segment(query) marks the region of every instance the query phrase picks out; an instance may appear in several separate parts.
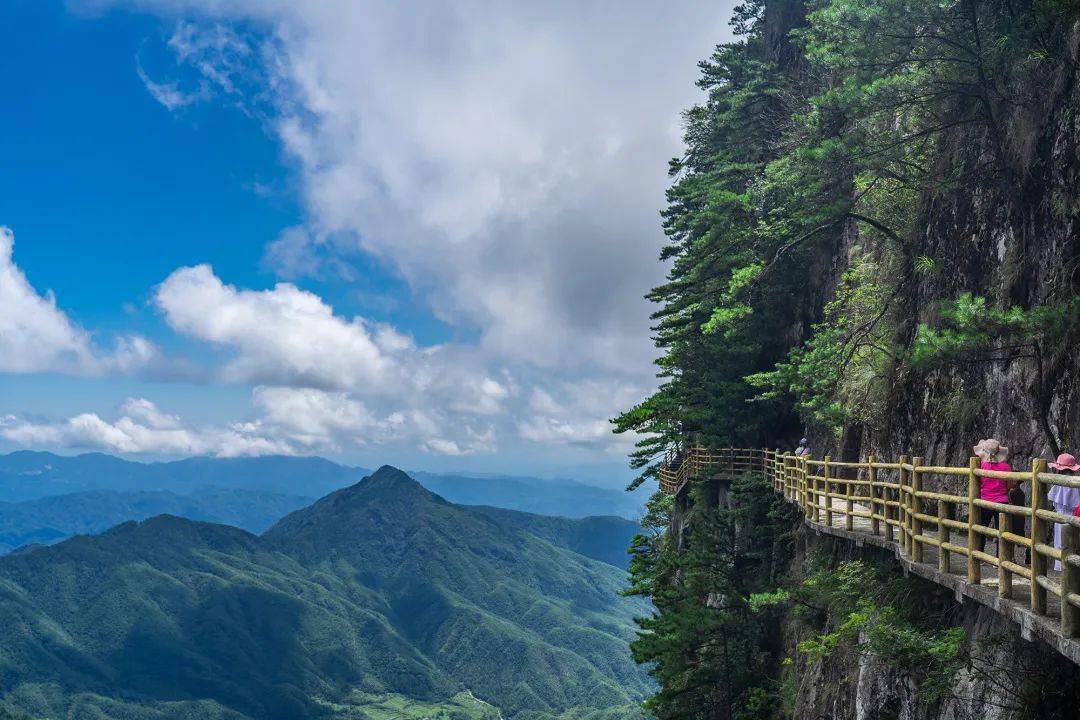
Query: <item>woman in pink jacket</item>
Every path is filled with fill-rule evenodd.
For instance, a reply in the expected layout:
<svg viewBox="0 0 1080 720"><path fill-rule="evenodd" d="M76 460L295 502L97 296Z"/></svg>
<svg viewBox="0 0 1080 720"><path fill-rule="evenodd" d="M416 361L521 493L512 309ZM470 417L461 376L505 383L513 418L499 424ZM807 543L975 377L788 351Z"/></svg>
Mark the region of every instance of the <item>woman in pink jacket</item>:
<svg viewBox="0 0 1080 720"><path fill-rule="evenodd" d="M1025 504L1022 491L1018 482L995 478L984 477L980 479L980 499L1002 504ZM1004 472L1013 470L1007 461L1009 450L996 439L991 438L982 440L974 446L973 453L980 458L980 469ZM987 527L996 526L997 511L986 508L980 508L978 524ZM980 533L978 537L978 549L984 549L986 537Z"/></svg>

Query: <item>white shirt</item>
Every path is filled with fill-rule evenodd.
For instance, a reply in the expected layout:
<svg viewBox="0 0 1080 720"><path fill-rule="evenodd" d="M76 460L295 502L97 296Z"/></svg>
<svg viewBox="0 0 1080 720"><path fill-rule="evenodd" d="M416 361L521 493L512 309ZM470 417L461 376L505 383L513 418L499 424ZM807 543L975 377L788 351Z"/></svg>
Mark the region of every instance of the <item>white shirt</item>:
<svg viewBox="0 0 1080 720"><path fill-rule="evenodd" d="M1048 498L1055 506L1055 510L1060 513L1067 514L1072 514L1077 505L1080 505L1080 488L1065 487L1053 485L1048 492Z"/></svg>

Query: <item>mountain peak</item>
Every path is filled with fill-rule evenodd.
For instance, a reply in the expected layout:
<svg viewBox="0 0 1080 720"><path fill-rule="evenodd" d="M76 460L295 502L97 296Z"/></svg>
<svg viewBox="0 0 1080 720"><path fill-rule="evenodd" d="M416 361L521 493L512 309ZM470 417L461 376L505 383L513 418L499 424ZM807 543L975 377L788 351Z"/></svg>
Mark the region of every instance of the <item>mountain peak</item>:
<svg viewBox="0 0 1080 720"><path fill-rule="evenodd" d="M418 487L422 487L419 483L402 470L390 465L383 465L365 479L367 484L376 485L388 485L392 486L396 485L407 486L414 485Z"/></svg>
<svg viewBox="0 0 1080 720"><path fill-rule="evenodd" d="M310 506L287 515L267 531L264 537L272 540L286 538L297 540L299 535L310 536L313 543L320 544L343 533L352 541L360 534L366 532L383 533L390 527L402 527L414 523L424 514L423 509L436 505L450 505L442 497L428 490L400 469L385 465L355 485L338 490L324 497Z"/></svg>
<svg viewBox="0 0 1080 720"><path fill-rule="evenodd" d="M338 502L353 502L363 505L373 504L387 506L424 502L446 503L442 497L427 489L404 471L389 465L383 465L373 473L356 484L333 493L330 497L336 497Z"/></svg>

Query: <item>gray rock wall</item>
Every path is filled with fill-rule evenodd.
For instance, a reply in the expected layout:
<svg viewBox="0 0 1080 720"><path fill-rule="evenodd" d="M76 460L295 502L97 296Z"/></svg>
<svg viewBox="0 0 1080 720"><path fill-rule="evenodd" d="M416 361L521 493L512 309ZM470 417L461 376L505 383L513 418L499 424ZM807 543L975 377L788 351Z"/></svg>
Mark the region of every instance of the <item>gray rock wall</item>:
<svg viewBox="0 0 1080 720"><path fill-rule="evenodd" d="M1023 641L1014 626L992 610L970 600L960 603L931 583L925 582L925 592L937 597L934 617L940 618L941 627L960 626L967 632L969 660L956 676L950 696L930 703L920 694L919 679L890 665L872 654L842 647L818 661L806 664L799 658L792 667L795 677L793 720L1023 720L1030 717L1045 720L1080 718L1080 669L1055 651L1038 641ZM806 555L816 552L829 554L836 562L855 558L887 566L890 556L872 548L858 549L841 540L807 534L791 576L799 577ZM785 630L790 655L798 658L797 644L818 631L793 618ZM829 618L830 623L840 623L844 618Z"/></svg>

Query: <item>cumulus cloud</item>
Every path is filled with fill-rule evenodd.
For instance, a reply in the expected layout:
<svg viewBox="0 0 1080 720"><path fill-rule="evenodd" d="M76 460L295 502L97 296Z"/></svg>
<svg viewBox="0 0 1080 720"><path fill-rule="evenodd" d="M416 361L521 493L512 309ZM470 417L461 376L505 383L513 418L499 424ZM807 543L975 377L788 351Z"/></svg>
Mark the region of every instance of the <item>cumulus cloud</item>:
<svg viewBox="0 0 1080 720"><path fill-rule="evenodd" d="M286 439L255 433L241 427L208 428L198 429L182 427L177 418L162 413L148 400L137 398L126 401L117 420L107 421L95 413L83 413L59 422L41 423L11 419L0 427L0 437L24 446L35 447L91 449L130 454L211 455L224 457L275 454L293 454L296 447Z"/></svg>
<svg viewBox="0 0 1080 720"><path fill-rule="evenodd" d="M336 0L314 3L267 0L83 0L89 5L134 4L177 22L166 46L175 59L175 78L150 80L147 89L168 107L196 98L239 105L276 134L297 171L306 217L267 244L263 261L286 281L264 291L226 285L208 266L181 267L158 287L154 301L173 330L228 353L222 379L275 388L252 395L259 416L246 430L286 438L295 448L345 442L350 438L411 437L422 450L452 455L491 452L504 435L530 442L622 451L629 438L612 438L607 418L638 401L654 382L645 292L664 278L656 258L662 239L656 210L664 203L666 161L681 150L679 110L695 100L696 62L726 36L731 3L570 2L527 4L481 0L428 4ZM422 348L394 327L337 315L324 300L293 283L341 269L358 250L396 270L439 318L473 341Z"/></svg>
<svg viewBox="0 0 1080 720"><path fill-rule="evenodd" d="M17 373L40 372L59 372L93 375L112 371L131 372L147 366L157 355L157 349L144 338L132 335L118 338L113 352L105 352L95 347L90 334L71 321L58 305L52 292L37 293L14 260L14 233L8 228L0 225L0 371Z"/></svg>
<svg viewBox="0 0 1080 720"><path fill-rule="evenodd" d="M175 270L156 290L155 300L169 325L176 331L235 351L235 357L225 368L225 379L276 384L299 384L325 388L385 387L393 365L387 351L409 344L402 336L385 329L374 328L360 318L348 321L335 315L332 308L318 296L287 283L280 283L271 290L260 291L244 290L223 283L207 264Z"/></svg>
<svg viewBox="0 0 1080 720"><path fill-rule="evenodd" d="M283 282L268 290L250 290L224 284L208 265L177 269L156 289L155 302L174 331L220 346L232 353L223 370L224 380L289 387L344 391L383 402L390 398L406 405L433 405L448 411L488 416L502 411L504 401L512 394L515 384L507 371L486 372L484 357L464 347L444 345L418 347L410 337L390 325L370 321L362 317L342 318L320 296Z"/></svg>
<svg viewBox="0 0 1080 720"><path fill-rule="evenodd" d="M54 422L35 422L10 415L0 416L0 438L28 447L88 449L128 454L240 456L305 453L410 439L424 452L456 456L495 451L495 436L492 427L458 426L435 414L423 410L397 411L380 418L361 401L342 392L329 392L309 388L257 387L253 391L252 403L258 414L255 420L195 428L178 416L163 411L147 398L128 398L120 407L116 419L106 419L95 413L82 413Z"/></svg>
<svg viewBox="0 0 1080 720"><path fill-rule="evenodd" d="M331 446L341 439L356 444L365 444L375 436L380 440L389 438L400 424L393 419L380 421L364 403L341 392L326 392L308 388L258 387L253 394L253 403L262 412L261 424L282 430L294 439L308 446L319 447Z"/></svg>
<svg viewBox="0 0 1080 720"><path fill-rule="evenodd" d="M170 43L180 68L189 68L227 95L246 85L265 103L267 120L300 168L311 238L337 232L348 234L360 248L388 261L425 296L442 319L478 330L483 348L494 356L566 370L588 366L641 379L651 372L647 306L641 296L663 276L656 257L661 238L656 211L663 202L666 160L679 152L679 110L694 100L695 63L726 35L730 4L629 2L617 6L566 1L532 5L484 1L426 4L348 1L297 3L282 0L140 0L143 8L194 18L180 23ZM319 266L308 254L326 251L298 234L277 239L266 255L290 278ZM262 33L242 35L237 28L261 28Z"/></svg>
<svg viewBox="0 0 1080 720"><path fill-rule="evenodd" d="M280 415L249 423L237 423L225 426L193 427L187 425L177 416L163 412L152 402L144 398L129 398L121 407L117 419L106 420L95 413L83 413L60 421L45 423L22 420L9 416L0 426L0 437L27 447L90 449L129 454L180 455L209 455L223 457L281 454L295 454L313 447L324 448L332 444L329 435L317 442L302 425L300 418L285 424L279 424Z"/></svg>

